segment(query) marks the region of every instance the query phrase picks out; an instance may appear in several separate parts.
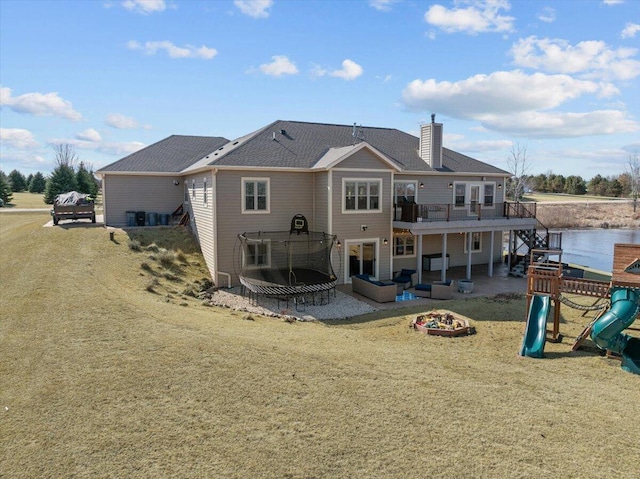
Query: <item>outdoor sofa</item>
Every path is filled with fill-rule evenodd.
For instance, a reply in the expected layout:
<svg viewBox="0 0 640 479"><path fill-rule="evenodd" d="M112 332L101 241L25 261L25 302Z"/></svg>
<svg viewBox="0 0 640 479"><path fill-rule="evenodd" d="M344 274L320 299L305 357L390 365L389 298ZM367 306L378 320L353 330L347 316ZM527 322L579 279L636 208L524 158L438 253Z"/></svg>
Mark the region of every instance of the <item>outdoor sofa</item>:
<svg viewBox="0 0 640 479"><path fill-rule="evenodd" d="M418 272L414 269L403 269L399 272L394 274L392 281L399 285L401 285L403 290L413 286L417 283L418 277Z"/></svg>
<svg viewBox="0 0 640 479"><path fill-rule="evenodd" d="M357 275L352 277L352 291L380 303L387 302L392 302L396 300L397 290L398 289L396 283L388 281L387 282L377 281L372 279L367 275Z"/></svg>
<svg viewBox="0 0 640 479"><path fill-rule="evenodd" d="M454 280L448 280L446 281L436 281L430 284L415 284L414 291L415 296L436 299L452 299L454 288Z"/></svg>

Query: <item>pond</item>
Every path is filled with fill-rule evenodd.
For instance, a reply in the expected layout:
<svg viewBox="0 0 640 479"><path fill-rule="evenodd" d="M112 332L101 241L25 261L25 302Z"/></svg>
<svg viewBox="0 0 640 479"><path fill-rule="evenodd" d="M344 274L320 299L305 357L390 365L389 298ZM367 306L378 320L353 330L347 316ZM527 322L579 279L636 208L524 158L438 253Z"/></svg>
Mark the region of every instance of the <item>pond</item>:
<svg viewBox="0 0 640 479"><path fill-rule="evenodd" d="M613 251L615 243L640 244L640 230L622 229L595 229L593 230L562 230L562 262L575 264L585 266L605 272L611 272L613 265Z"/></svg>

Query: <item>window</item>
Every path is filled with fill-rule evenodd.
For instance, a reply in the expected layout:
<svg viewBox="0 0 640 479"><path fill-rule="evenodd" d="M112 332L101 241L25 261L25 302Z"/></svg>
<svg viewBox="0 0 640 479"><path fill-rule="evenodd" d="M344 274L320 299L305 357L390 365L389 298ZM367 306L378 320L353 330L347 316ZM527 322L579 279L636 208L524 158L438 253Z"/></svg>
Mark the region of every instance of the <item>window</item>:
<svg viewBox="0 0 640 479"><path fill-rule="evenodd" d="M380 200L381 180L343 180L344 190L344 196L343 211L380 211Z"/></svg>
<svg viewBox="0 0 640 479"><path fill-rule="evenodd" d="M188 181L185 181L184 184L184 202L187 203L189 202L189 186Z"/></svg>
<svg viewBox="0 0 640 479"><path fill-rule="evenodd" d="M244 263L247 268L270 267L270 241L261 241L259 242L251 242L247 243L246 255L244 258Z"/></svg>
<svg viewBox="0 0 640 479"><path fill-rule="evenodd" d="M196 181L194 178L192 181L192 197L195 201L196 195Z"/></svg>
<svg viewBox="0 0 640 479"><path fill-rule="evenodd" d="M243 213L269 213L270 204L269 199L269 185L270 183L268 178L242 178L243 188L242 193L243 209Z"/></svg>
<svg viewBox="0 0 640 479"><path fill-rule="evenodd" d="M414 236L410 235L399 235L394 237L394 256L415 256L415 240Z"/></svg>
<svg viewBox="0 0 640 479"><path fill-rule="evenodd" d="M400 205L405 202L416 202L416 182L408 181L396 181L394 184L394 202L396 205Z"/></svg>
<svg viewBox="0 0 640 479"><path fill-rule="evenodd" d="M456 207L464 207L466 202L466 184L464 183L456 183L455 186L455 203L454 203Z"/></svg>
<svg viewBox="0 0 640 479"><path fill-rule="evenodd" d="M471 249L472 253L477 252L481 252L482 248L482 234L479 232L473 232L471 238ZM465 233L464 238L464 252L467 253L468 251L468 235L469 234Z"/></svg>
<svg viewBox="0 0 640 479"><path fill-rule="evenodd" d="M204 178L203 183L203 204L206 206L208 203L208 199L207 182L207 178Z"/></svg>
<svg viewBox="0 0 640 479"><path fill-rule="evenodd" d="M494 206L494 191L495 185L493 184L485 184L484 187L484 199L483 206L489 207Z"/></svg>

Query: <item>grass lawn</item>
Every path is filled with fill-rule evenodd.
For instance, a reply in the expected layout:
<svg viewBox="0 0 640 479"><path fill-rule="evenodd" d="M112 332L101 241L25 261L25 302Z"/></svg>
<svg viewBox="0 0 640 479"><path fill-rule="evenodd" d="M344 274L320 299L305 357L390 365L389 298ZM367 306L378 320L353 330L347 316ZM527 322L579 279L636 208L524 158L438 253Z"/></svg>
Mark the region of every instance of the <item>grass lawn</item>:
<svg viewBox="0 0 640 479"><path fill-rule="evenodd" d="M538 192L525 194L522 200L527 201L531 201L543 203L546 202L583 202L606 201L628 201L628 199L622 198L585 195L553 194L555 193L539 193Z"/></svg>
<svg viewBox="0 0 640 479"><path fill-rule="evenodd" d="M130 249L127 234L118 230L112 242L106 229L85 224L44 229L48 213L0 215L0 352L0 476L9 478L58 477L346 477L563 477L637 477L640 434L640 377L622 371L619 362L587 351L571 352L572 338L545 347L546 359L518 358L524 325L525 299L481 298L433 303L471 318L478 334L457 338L429 337L408 329L408 322L420 311L410 308L335 322L290 323L272 318L243 319L243 312L202 306L199 301L180 292L205 273L203 258L179 230L161 228L140 238L141 252ZM575 337L591 319L563 306L562 334ZM162 249L145 247L151 242L177 254L162 267Z"/></svg>

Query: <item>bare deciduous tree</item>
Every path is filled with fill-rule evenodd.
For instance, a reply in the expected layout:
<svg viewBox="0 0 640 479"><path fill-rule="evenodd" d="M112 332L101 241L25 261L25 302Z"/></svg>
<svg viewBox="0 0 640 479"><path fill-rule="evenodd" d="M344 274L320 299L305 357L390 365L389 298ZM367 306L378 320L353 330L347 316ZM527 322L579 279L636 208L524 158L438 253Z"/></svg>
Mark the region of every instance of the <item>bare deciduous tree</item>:
<svg viewBox="0 0 640 479"><path fill-rule="evenodd" d="M626 173L630 176L631 196L633 200L633 209L635 214L637 207L638 197L640 194L640 160L638 156L638 152L636 150L630 155L626 169Z"/></svg>
<svg viewBox="0 0 640 479"><path fill-rule="evenodd" d="M527 155L527 147L517 143L511 147L510 155L507 160L508 169L512 176L508 188L506 192L508 197L510 196L515 202L522 197L528 177L531 166L529 157Z"/></svg>
<svg viewBox="0 0 640 479"><path fill-rule="evenodd" d="M63 144L53 145L53 149L55 153L55 158L54 160L56 167L63 166L69 167L75 170L76 164L78 161L78 156L73 145L67 144Z"/></svg>

